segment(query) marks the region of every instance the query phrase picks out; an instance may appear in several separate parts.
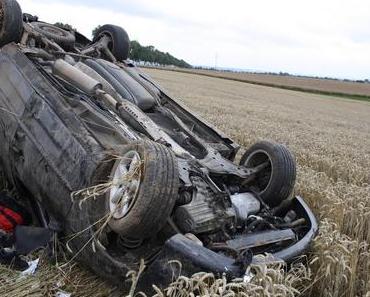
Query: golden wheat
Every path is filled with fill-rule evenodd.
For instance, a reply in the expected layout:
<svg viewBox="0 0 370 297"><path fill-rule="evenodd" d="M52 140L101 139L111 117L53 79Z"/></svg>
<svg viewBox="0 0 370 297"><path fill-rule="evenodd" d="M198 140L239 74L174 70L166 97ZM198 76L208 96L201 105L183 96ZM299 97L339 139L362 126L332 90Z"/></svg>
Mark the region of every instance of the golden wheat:
<svg viewBox="0 0 370 297"><path fill-rule="evenodd" d="M209 121L234 138L237 142L246 147L261 139L269 139L286 144L295 153L298 164L298 176L296 192L305 198L320 220L320 233L314 244L309 267L313 273L311 282L306 282L307 287L298 289L303 294L309 296L364 296L370 293L370 121L370 103L332 97L265 87L232 81L181 73L147 69L146 71L172 94Z"/></svg>

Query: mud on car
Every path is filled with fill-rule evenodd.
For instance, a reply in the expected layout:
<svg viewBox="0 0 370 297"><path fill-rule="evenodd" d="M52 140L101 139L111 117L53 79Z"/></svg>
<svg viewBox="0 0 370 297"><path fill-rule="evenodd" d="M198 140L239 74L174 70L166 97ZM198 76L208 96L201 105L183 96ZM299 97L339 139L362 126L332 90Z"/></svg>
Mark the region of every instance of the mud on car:
<svg viewBox="0 0 370 297"><path fill-rule="evenodd" d="M33 223L57 231L64 238L69 238L68 245L77 259L92 269L95 273L123 286L129 285L124 276L131 269L136 270L142 258L147 266L141 278L141 285L166 284L171 278L174 268L167 263L172 259L183 262L182 273L187 275L200 271L209 271L218 275L225 274L230 278L243 276L249 264L256 261L259 254L269 253L276 259L290 261L305 252L317 232L317 223L314 216L302 198L292 196L297 172L295 159L286 146L263 140L246 150L237 164L235 160L239 145L179 103L147 75L128 60L130 41L125 30L112 24L99 27L92 41L76 31L39 21L37 17L23 13L15 0L0 0L0 155L1 165L8 179L33 206L34 214L38 219Z"/></svg>

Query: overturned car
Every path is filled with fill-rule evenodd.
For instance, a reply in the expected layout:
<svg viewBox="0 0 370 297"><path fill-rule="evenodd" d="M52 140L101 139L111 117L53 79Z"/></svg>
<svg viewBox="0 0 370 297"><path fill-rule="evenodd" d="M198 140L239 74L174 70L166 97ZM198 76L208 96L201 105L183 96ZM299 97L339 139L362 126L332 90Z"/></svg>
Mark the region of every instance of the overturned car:
<svg viewBox="0 0 370 297"><path fill-rule="evenodd" d="M92 41L77 32L38 21L37 17L23 13L15 0L0 0L0 155L1 165L8 179L31 204L39 224L62 234L74 256L98 274L124 287L130 284L124 279L128 270L137 269L142 258L147 266L141 278L141 285L150 287L152 283L165 285L171 278L174 269L167 263L171 260L182 261L182 274L206 271L226 275L230 278L243 276L248 265L255 260L257 254L270 253L274 258L290 261L304 252L316 234L317 224L314 216L302 198L292 196L296 176L295 159L285 146L267 141L258 142L246 151L238 164L234 163L239 146L229 138L170 97L160 86L128 60L129 38L124 29L111 25L104 25L98 29Z"/></svg>

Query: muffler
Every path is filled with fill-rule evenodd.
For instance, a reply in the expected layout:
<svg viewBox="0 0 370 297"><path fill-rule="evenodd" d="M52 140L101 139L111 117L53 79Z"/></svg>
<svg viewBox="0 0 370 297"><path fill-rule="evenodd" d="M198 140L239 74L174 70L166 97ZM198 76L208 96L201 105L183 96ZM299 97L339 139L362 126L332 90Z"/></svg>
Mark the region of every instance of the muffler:
<svg viewBox="0 0 370 297"><path fill-rule="evenodd" d="M62 58L55 61L53 68L53 73L58 76L70 83L76 86L83 91L88 94L93 96L97 94L98 90L102 90L102 84L75 67L66 62Z"/></svg>

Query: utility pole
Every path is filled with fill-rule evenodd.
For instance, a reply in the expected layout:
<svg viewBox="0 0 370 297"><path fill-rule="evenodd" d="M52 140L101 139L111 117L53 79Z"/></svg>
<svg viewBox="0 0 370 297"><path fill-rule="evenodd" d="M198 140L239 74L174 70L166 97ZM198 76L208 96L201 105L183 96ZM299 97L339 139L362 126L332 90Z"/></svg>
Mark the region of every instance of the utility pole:
<svg viewBox="0 0 370 297"><path fill-rule="evenodd" d="M215 56L215 69L217 70L218 57L218 53L216 51Z"/></svg>

